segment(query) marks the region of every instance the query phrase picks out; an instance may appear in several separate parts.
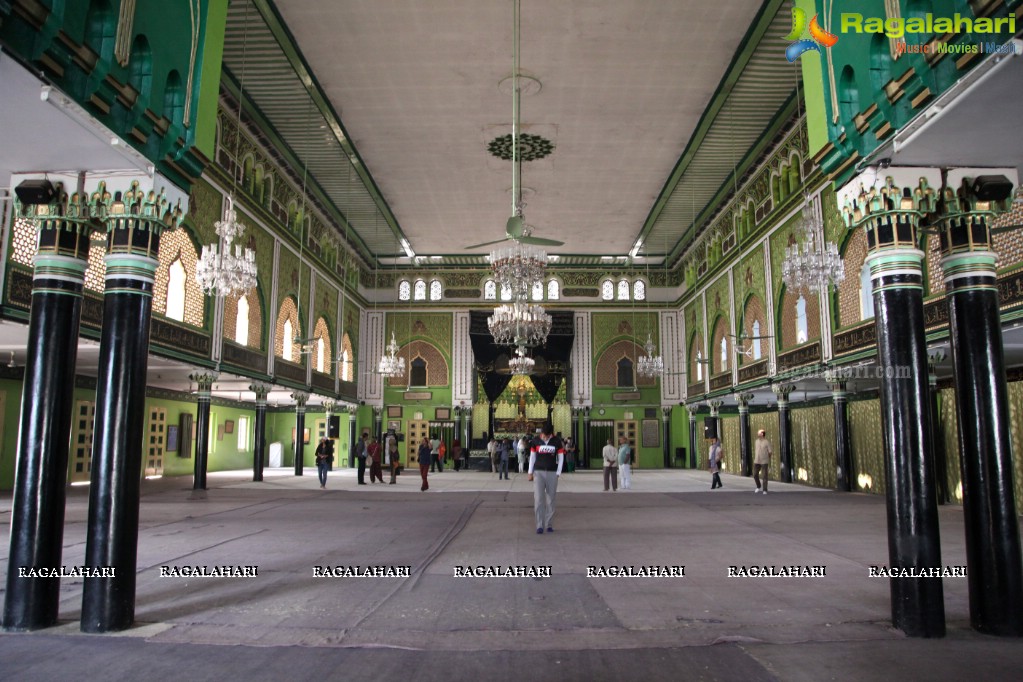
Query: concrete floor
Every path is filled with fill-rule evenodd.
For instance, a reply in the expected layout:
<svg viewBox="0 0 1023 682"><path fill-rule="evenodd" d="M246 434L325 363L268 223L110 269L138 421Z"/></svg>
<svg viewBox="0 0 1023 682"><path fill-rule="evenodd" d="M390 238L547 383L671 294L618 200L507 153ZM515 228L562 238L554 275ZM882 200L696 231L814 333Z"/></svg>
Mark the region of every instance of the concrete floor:
<svg viewBox="0 0 1023 682"><path fill-rule="evenodd" d="M711 492L708 473L687 471L637 471L631 491L603 492L599 471L562 475L553 534L535 535L530 484L518 474L508 481L480 472L431 474L429 492L420 492L418 475L405 474L396 485L356 485L353 470L332 471L327 489L320 489L313 469L305 477L269 470L265 482L252 484L246 471L210 474L207 499L191 499L191 478L148 480L143 485L135 628L116 635L83 635L78 632L81 580L62 581L61 625L35 634L0 634L0 679L379 680L750 680L981 679L1018 679L1023 660L1023 641L980 636L969 629L966 579L944 580L948 636L940 640L910 640L891 628L888 580L868 577L868 566L888 563L883 497L838 493L772 482L769 496L753 495L751 480L724 474L724 488ZM71 488L67 505L64 565L82 564L88 488ZM962 513L959 507L940 509L944 565L965 565ZM824 578L728 578L728 566L795 565L826 566ZM161 578L160 566L258 565L256 578ZM587 566L685 565L684 578L586 577ZM456 566L551 566L551 578L455 578ZM410 566L410 577L314 577L314 566ZM9 518L10 493L0 500L0 523Z"/></svg>

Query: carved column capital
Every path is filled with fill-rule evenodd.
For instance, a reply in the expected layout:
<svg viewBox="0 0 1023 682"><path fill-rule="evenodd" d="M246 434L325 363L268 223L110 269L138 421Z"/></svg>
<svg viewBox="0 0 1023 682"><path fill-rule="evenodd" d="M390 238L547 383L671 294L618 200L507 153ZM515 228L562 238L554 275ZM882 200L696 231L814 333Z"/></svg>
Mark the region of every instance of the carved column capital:
<svg viewBox="0 0 1023 682"><path fill-rule="evenodd" d="M272 385L259 382L255 382L249 385L249 390L255 393L257 405L266 405L267 396L272 389Z"/></svg>
<svg viewBox="0 0 1023 682"><path fill-rule="evenodd" d="M297 391L291 394L291 398L296 402L296 412L305 412L305 407L310 397L310 394L306 392Z"/></svg>
<svg viewBox="0 0 1023 682"><path fill-rule="evenodd" d="M723 400L717 399L719 400L712 400L708 402L710 409L710 415L714 417L718 416L720 407L723 405Z"/></svg>
<svg viewBox="0 0 1023 682"><path fill-rule="evenodd" d="M219 379L219 373L212 371L198 371L190 374L189 379L197 383L197 388L196 392L199 397L209 398L213 384Z"/></svg>

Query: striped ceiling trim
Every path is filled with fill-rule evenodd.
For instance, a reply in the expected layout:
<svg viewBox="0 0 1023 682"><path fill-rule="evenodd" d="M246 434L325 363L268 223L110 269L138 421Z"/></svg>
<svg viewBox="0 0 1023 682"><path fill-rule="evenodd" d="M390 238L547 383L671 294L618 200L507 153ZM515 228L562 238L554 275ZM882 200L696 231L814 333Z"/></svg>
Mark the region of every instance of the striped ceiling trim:
<svg viewBox="0 0 1023 682"><path fill-rule="evenodd" d="M405 254L400 243L404 235L348 139L339 119L310 75L307 67L288 36L275 33L271 26L280 26L279 18L264 0L233 0L228 11L223 58L224 69L238 86L246 109L255 108L304 168L293 169L298 175L308 174L307 181L316 186L358 235L365 247L363 255L370 259ZM336 227L343 232L344 224Z"/></svg>

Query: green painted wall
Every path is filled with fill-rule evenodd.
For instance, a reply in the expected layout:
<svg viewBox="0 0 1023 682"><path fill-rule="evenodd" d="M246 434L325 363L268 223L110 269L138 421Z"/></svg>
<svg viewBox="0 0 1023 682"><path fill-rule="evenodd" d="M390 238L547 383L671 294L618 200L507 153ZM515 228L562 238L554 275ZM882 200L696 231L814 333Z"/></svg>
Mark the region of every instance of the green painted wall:
<svg viewBox="0 0 1023 682"><path fill-rule="evenodd" d="M215 147L216 123L223 53L223 45L229 0L209 0L209 4L204 28L205 32L203 43L200 50L201 75L198 96L198 105L195 117L195 146L210 159L214 159Z"/></svg>

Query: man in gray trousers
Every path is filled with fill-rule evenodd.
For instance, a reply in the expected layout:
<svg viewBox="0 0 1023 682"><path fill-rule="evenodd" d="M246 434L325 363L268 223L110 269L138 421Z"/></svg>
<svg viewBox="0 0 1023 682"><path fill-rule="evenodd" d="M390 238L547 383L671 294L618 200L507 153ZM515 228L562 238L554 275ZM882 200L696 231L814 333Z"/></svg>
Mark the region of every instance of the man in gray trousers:
<svg viewBox="0 0 1023 682"><path fill-rule="evenodd" d="M534 508L538 534L543 534L545 526L548 533L553 533L552 520L555 510L555 502L557 491L557 482L563 468L565 452L564 445L560 438L553 435L554 429L550 422L546 422L542 427L540 435L532 440L528 474L528 481L534 481Z"/></svg>

